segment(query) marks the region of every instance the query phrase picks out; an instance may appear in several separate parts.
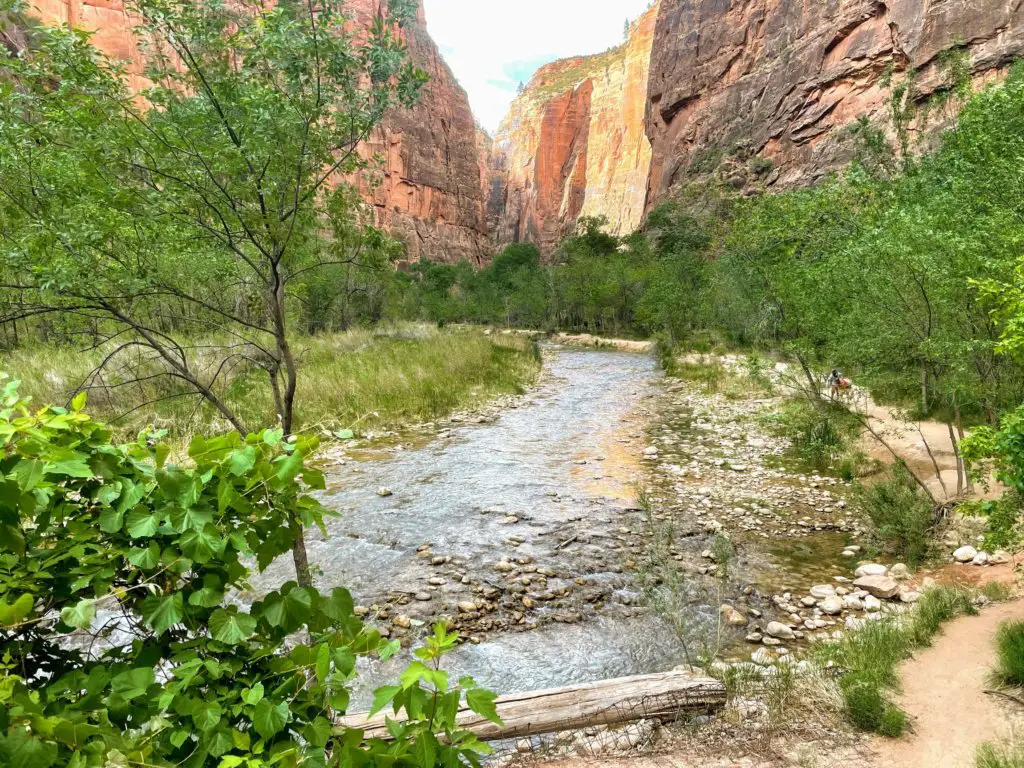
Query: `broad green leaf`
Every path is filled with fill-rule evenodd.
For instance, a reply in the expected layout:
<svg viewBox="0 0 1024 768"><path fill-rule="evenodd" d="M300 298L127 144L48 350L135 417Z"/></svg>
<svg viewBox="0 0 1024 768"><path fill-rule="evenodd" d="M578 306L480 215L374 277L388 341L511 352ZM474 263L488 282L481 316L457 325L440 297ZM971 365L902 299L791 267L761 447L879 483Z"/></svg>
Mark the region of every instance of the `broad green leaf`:
<svg viewBox="0 0 1024 768"><path fill-rule="evenodd" d="M222 710L219 704L215 701L202 701L193 708L191 714L192 719L196 726L202 731L208 731L216 727L220 722L222 715Z"/></svg>
<svg viewBox="0 0 1024 768"><path fill-rule="evenodd" d="M223 552L225 543L221 538L217 526L208 523L202 530L189 530L180 538L180 545L183 553L192 560L200 564L208 562Z"/></svg>
<svg viewBox="0 0 1024 768"><path fill-rule="evenodd" d="M160 516L156 513L144 507L138 507L130 512L127 517L126 524L129 535L133 538L146 538L154 536L160 528Z"/></svg>
<svg viewBox="0 0 1024 768"><path fill-rule="evenodd" d="M281 731L290 720L291 714L287 702L280 702L274 705L269 699L263 699L256 705L253 717L253 725L258 734L265 739L269 739Z"/></svg>
<svg viewBox="0 0 1024 768"><path fill-rule="evenodd" d="M325 643L318 646L315 667L315 671L318 683L323 686L330 671L330 647Z"/></svg>
<svg viewBox="0 0 1024 768"><path fill-rule="evenodd" d="M66 607L61 610L61 620L66 624L77 629L84 630L90 627L96 616L96 608L93 600L87 599L83 599L74 605Z"/></svg>
<svg viewBox="0 0 1024 768"><path fill-rule="evenodd" d="M36 488L44 476L46 465L41 461L37 459L19 460L14 468L13 473L18 482L22 493L29 493Z"/></svg>
<svg viewBox="0 0 1024 768"><path fill-rule="evenodd" d="M249 472L255 466L256 458L256 448L253 446L246 446L232 452L228 461L228 471L233 475L238 476L242 476Z"/></svg>
<svg viewBox="0 0 1024 768"><path fill-rule="evenodd" d="M214 612L210 619L209 624L212 635L217 641L227 644L235 645L245 641L255 632L257 623L255 618L245 613L240 613L234 605L227 609L220 609Z"/></svg>
<svg viewBox="0 0 1024 768"><path fill-rule="evenodd" d="M264 688L263 684L258 682L250 688L243 691L242 696L243 701L251 706L254 706L262 700L264 696Z"/></svg>
<svg viewBox="0 0 1024 768"><path fill-rule="evenodd" d="M466 697L467 705L476 713L486 718L492 722L500 726L504 724L497 712L495 701L497 698L497 694L491 691L479 688L473 688L466 693Z"/></svg>
<svg viewBox="0 0 1024 768"><path fill-rule="evenodd" d="M155 674L153 669L148 667L139 667L118 674L111 681L111 691L127 701L143 696L155 681Z"/></svg>
<svg viewBox="0 0 1024 768"><path fill-rule="evenodd" d="M158 635L163 633L172 626L180 622L184 615L183 598L181 592L166 596L155 595L144 599L142 606L142 612L145 619Z"/></svg>
<svg viewBox="0 0 1024 768"><path fill-rule="evenodd" d="M23 593L9 605L7 602L7 596L0 597L0 626L13 626L21 623L32 611L34 604L34 599L32 595L28 593Z"/></svg>
<svg viewBox="0 0 1024 768"><path fill-rule="evenodd" d="M374 695L374 699L369 713L369 717L373 717L391 703L395 696L402 692L402 686L384 686L375 690Z"/></svg>
<svg viewBox="0 0 1024 768"><path fill-rule="evenodd" d="M342 429L334 432L334 437L340 440L350 440L354 438L355 434L353 430L349 429Z"/></svg>

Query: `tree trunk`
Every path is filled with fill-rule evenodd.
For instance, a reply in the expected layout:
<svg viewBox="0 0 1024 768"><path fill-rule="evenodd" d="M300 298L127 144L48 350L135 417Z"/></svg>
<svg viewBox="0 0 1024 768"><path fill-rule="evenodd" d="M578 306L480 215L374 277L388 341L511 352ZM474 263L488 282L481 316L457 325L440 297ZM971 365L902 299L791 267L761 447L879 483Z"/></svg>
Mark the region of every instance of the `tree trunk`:
<svg viewBox="0 0 1024 768"><path fill-rule="evenodd" d="M963 426L962 418L958 403L954 400L955 422L959 441L962 442L965 437L965 432ZM962 456L958 456L959 460L964 472L965 487L968 494L973 494L974 490L973 483L968 468L967 468Z"/></svg>
<svg viewBox="0 0 1024 768"><path fill-rule="evenodd" d="M496 710L503 723L499 726L463 707L457 715L458 729L469 730L482 740L489 741L527 737L562 731L651 719L670 722L689 712L705 712L720 709L726 702L726 684L710 678L695 678L685 672L669 672L504 696L495 701ZM385 720L396 716L389 712L383 712L370 719L365 712L345 716L337 724L343 727L363 730L365 738L392 739Z"/></svg>
<svg viewBox="0 0 1024 768"><path fill-rule="evenodd" d="M962 462L957 439L952 422L947 422L947 426L952 447L954 454L957 472L957 496L960 497L963 495L964 487L964 480Z"/></svg>

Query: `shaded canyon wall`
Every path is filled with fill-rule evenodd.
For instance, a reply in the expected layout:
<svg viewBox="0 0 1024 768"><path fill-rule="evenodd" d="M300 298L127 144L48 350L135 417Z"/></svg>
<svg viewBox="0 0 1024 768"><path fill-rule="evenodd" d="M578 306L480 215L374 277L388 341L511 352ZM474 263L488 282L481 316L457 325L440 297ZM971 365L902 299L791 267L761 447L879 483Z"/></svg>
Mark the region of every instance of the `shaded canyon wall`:
<svg viewBox="0 0 1024 768"><path fill-rule="evenodd" d="M848 128L863 114L883 124L887 118L890 92L884 83L888 69L895 73L894 82L901 82L908 71L916 72L915 86L922 100L950 81L948 66L943 64L946 52L959 50L976 84L1002 74L1010 61L1024 53L1024 3L1020 0L662 0L655 33L650 74L647 131L654 147L647 207L654 205L676 185L714 172L734 186L790 186L810 183L851 160L854 148Z"/></svg>
<svg viewBox="0 0 1024 768"><path fill-rule="evenodd" d="M486 214L485 172L481 165L482 151L466 93L457 82L428 33L421 5L417 20L405 31L411 59L431 77L413 110L393 110L360 150L364 157L374 159L374 168L355 180L363 196L373 207L377 222L407 243L409 260L427 259L450 263L465 259L480 264L490 252ZM144 87L146 81L138 75L144 67L132 31L134 23L124 11L122 0L33 0L32 13L46 23L67 23L94 31L93 44L112 57L130 62L134 88ZM345 8L360 26L368 27L387 0L349 0Z"/></svg>

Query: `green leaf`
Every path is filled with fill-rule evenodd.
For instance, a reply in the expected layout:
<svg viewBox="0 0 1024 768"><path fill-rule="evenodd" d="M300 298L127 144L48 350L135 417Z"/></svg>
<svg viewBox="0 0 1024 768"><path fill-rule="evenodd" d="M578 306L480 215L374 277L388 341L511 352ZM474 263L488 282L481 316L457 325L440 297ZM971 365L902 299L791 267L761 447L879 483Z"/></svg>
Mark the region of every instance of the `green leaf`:
<svg viewBox="0 0 1024 768"><path fill-rule="evenodd" d="M227 463L228 471L233 475L238 476L242 476L248 473L255 465L257 453L255 447L250 445L232 452Z"/></svg>
<svg viewBox="0 0 1024 768"><path fill-rule="evenodd" d="M243 701L250 706L254 706L260 702L264 696L264 688L263 684L258 682L250 688L243 691L242 696Z"/></svg>
<svg viewBox="0 0 1024 768"><path fill-rule="evenodd" d="M330 647L325 643L318 645L315 667L315 671L318 683L323 686L330 671Z"/></svg>
<svg viewBox="0 0 1024 768"><path fill-rule="evenodd" d="M99 517L99 524L100 530L106 533L117 533L123 528L125 515L124 512L114 508L106 507L101 510Z"/></svg>
<svg viewBox="0 0 1024 768"><path fill-rule="evenodd" d="M208 574L204 577L202 587L192 592L189 598L189 605L197 607L212 608L217 607L222 602L224 595L224 590L219 579L214 574Z"/></svg>
<svg viewBox="0 0 1024 768"><path fill-rule="evenodd" d="M271 626L281 628L288 632L295 631L310 618L312 611L312 597L308 589L297 587L292 584L283 586L284 593L270 593L261 605L262 614Z"/></svg>
<svg viewBox="0 0 1024 768"><path fill-rule="evenodd" d="M342 429L334 432L334 437L340 440L350 440L354 438L355 434L353 430L349 429Z"/></svg>
<svg viewBox="0 0 1024 768"><path fill-rule="evenodd" d="M37 459L22 459L16 464L12 473L18 482L22 493L29 493L36 488L36 487L43 478L46 465L41 461Z"/></svg>
<svg viewBox="0 0 1024 768"><path fill-rule="evenodd" d="M222 715L222 710L219 704L215 701L208 702L203 700L193 708L191 715L193 721L198 728L202 731L208 731L213 729L220 723Z"/></svg>
<svg viewBox="0 0 1024 768"><path fill-rule="evenodd" d="M130 563L141 569L146 570L153 569L159 564L161 552L159 545L155 541L151 541L147 547L143 548L133 548L128 551L127 558Z"/></svg>
<svg viewBox="0 0 1024 768"><path fill-rule="evenodd" d="M85 407L87 400L87 391L80 391L75 395L71 401L71 409L76 412L81 412Z"/></svg>
<svg viewBox="0 0 1024 768"><path fill-rule="evenodd" d="M303 469L304 457L298 451L294 451L283 459L278 465L277 476L281 481L290 483L296 478Z"/></svg>
<svg viewBox="0 0 1024 768"><path fill-rule="evenodd" d="M30 614L34 605L34 597L29 593L23 593L19 597L8 605L6 596L0 598L0 626L13 626L18 624Z"/></svg>
<svg viewBox="0 0 1024 768"><path fill-rule="evenodd" d="M70 458L62 460L49 462L46 465L46 473L75 478L91 478L95 475L92 470L86 462L84 458Z"/></svg>
<svg viewBox="0 0 1024 768"><path fill-rule="evenodd" d="M190 530L181 537L180 544L182 551L188 558L200 564L209 562L224 551L225 541L220 537L218 528L211 523L206 525L202 530Z"/></svg>
<svg viewBox="0 0 1024 768"><path fill-rule="evenodd" d="M263 699L256 705L253 717L253 725L258 734L265 739L269 739L281 731L290 720L291 713L286 701L274 705L267 699Z"/></svg>
<svg viewBox="0 0 1024 768"><path fill-rule="evenodd" d="M153 669L148 667L139 667L118 674L111 681L111 692L126 700L131 700L145 695L151 685L155 684L155 674Z"/></svg>
<svg viewBox="0 0 1024 768"><path fill-rule="evenodd" d="M247 614L239 612L235 606L231 606L228 610L220 609L214 612L209 621L210 630L214 639L225 644L236 645L248 639L255 632L257 623L255 618Z"/></svg>
<svg viewBox="0 0 1024 768"><path fill-rule="evenodd" d="M61 620L66 624L76 629L84 630L90 627L96 616L96 608L93 600L87 599L83 599L74 605L66 607L61 610Z"/></svg>
<svg viewBox="0 0 1024 768"><path fill-rule="evenodd" d="M172 626L180 622L184 615L184 604L181 592L166 596L152 596L143 601L142 608L143 616L158 635L163 633Z"/></svg>
<svg viewBox="0 0 1024 768"><path fill-rule="evenodd" d="M479 688L473 688L466 693L466 698L467 704L472 711L498 725L503 726L504 724L497 712L495 702L497 698L497 694L491 691Z"/></svg>
<svg viewBox="0 0 1024 768"><path fill-rule="evenodd" d="M382 710L391 703L395 696L402 692L403 688L400 686L384 686L375 690L373 703L370 709L369 716L371 718Z"/></svg>
<svg viewBox="0 0 1024 768"><path fill-rule="evenodd" d="M143 507L140 507L133 510L128 514L126 522L129 535L133 538L146 538L154 536L160 528L160 516L156 513Z"/></svg>

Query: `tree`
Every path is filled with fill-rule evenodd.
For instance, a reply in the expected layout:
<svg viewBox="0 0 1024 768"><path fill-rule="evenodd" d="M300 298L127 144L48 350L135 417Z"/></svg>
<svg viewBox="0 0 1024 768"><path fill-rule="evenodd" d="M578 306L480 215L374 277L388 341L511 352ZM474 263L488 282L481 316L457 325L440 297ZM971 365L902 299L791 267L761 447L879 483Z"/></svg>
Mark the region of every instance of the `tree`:
<svg viewBox="0 0 1024 768"><path fill-rule="evenodd" d="M325 511L304 489L323 488L323 475L303 465L316 443L286 440L281 429L194 439L188 450L193 467L174 466L159 435L147 434L128 446L112 445L110 430L84 413L85 394L77 396L71 408L34 408L17 394L17 382L4 382L0 394L0 609L0 762L3 766L95 768L118 765L204 768L392 765L397 766L476 765L486 746L454 724L461 701L495 721L494 696L466 677L453 687L438 666L440 657L455 647L456 637L439 626L397 685L378 690L374 709L405 707L403 717L392 724L393 743L365 739L360 731L336 728L335 719L346 711L359 657L389 658L399 648L355 617L351 594L339 587L327 595L291 581L240 610L233 596L245 590L251 567L261 569L292 546L292 517L319 524Z"/></svg>
<svg viewBox="0 0 1024 768"><path fill-rule="evenodd" d="M130 0L129 9L141 22L136 34L145 44L149 87L140 94L128 93L124 69L95 52L84 33L59 29L34 31L35 48L2 60L8 75L0 85L0 228L3 232L6 323L46 316L73 317L91 325L95 343L112 345L95 377L118 365L119 378L168 377L177 384L167 397L198 396L212 404L230 426L243 435L248 428L219 395L234 370L264 371L272 388L279 424L286 435L293 431L298 364L292 349L294 288L322 269L352 263L355 257L334 235L353 215L342 181L362 165L357 149L393 104L411 105L426 77L408 61L399 30L414 12L410 0L391 2L388 16L376 18L369 30L353 30L338 1L284 0L271 6L257 0L224 3L213 0ZM297 536L293 555L301 584L311 583L303 542Z"/></svg>

